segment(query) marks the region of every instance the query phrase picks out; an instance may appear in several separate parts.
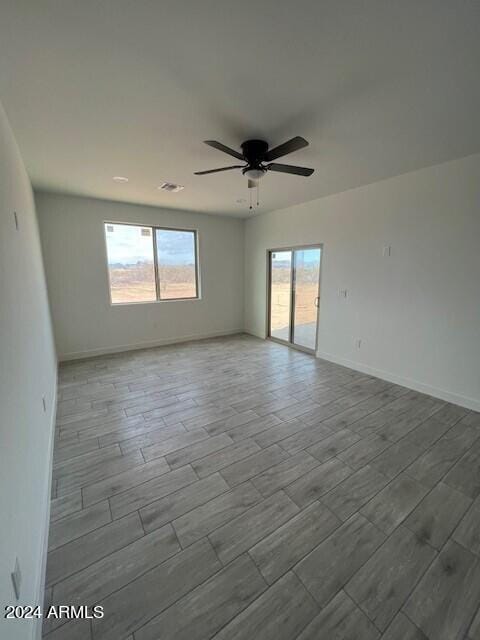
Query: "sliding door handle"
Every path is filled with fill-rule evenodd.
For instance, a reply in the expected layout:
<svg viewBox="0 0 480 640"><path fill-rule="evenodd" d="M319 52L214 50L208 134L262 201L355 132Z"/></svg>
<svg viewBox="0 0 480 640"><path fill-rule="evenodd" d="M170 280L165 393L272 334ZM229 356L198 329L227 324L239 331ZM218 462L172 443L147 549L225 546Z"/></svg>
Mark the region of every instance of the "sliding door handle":
<svg viewBox="0 0 480 640"><path fill-rule="evenodd" d="M315 299L314 303L317 308L319 307L319 297L318 295Z"/></svg>

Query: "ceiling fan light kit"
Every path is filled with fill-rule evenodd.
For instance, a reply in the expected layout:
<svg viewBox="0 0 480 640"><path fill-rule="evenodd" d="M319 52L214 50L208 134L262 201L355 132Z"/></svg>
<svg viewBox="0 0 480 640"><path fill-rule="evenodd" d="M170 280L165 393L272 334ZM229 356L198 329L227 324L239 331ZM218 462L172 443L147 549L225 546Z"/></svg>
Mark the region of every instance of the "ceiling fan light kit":
<svg viewBox="0 0 480 640"><path fill-rule="evenodd" d="M241 145L241 153L215 140L203 141L208 145L246 163L245 165L234 165L203 171L195 172L195 175L204 175L236 169L241 169L243 174L247 177L249 190L256 185L258 193L258 182L268 171L272 171L307 177L313 174L314 169L305 167L280 164L271 161L306 147L309 143L304 138L297 136L270 150L266 141L254 139L245 141Z"/></svg>
<svg viewBox="0 0 480 640"><path fill-rule="evenodd" d="M256 181L263 177L265 174L265 170L261 169L248 168L243 170L243 173L249 180Z"/></svg>

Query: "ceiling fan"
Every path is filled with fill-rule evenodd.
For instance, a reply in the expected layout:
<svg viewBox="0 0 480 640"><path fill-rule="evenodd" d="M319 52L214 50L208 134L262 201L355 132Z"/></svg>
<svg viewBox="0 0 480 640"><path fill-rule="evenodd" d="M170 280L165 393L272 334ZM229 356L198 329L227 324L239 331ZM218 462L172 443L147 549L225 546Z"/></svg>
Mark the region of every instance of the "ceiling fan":
<svg viewBox="0 0 480 640"><path fill-rule="evenodd" d="M273 171L309 177L315 169L272 162L276 159L303 148L309 144L304 138L297 136L272 149L268 149L268 143L262 140L247 140L241 144L241 153L214 140L203 141L208 145L231 156L245 163L203 171L195 172L195 175L203 175L235 169L241 169L243 174L249 179L249 187L255 186L256 182L265 175L267 171Z"/></svg>

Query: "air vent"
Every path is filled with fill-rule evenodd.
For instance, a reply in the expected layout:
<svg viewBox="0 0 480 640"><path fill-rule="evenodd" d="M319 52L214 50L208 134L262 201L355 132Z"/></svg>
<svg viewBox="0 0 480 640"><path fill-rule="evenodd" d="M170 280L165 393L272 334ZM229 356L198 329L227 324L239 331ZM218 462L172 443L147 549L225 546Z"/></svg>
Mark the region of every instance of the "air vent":
<svg viewBox="0 0 480 640"><path fill-rule="evenodd" d="M184 185L179 185L174 183L164 182L157 189L162 190L170 192L178 192L184 189Z"/></svg>

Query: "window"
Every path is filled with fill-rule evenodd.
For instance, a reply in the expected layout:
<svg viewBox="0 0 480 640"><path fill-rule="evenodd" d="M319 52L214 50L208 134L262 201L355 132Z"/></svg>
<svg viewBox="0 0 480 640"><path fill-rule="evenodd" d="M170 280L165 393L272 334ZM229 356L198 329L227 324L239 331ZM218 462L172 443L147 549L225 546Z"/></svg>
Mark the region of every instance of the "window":
<svg viewBox="0 0 480 640"><path fill-rule="evenodd" d="M105 223L105 229L110 287L111 303L118 304L167 300L193 299L198 298L198 276L196 231L191 231L112 223Z"/></svg>
<svg viewBox="0 0 480 640"><path fill-rule="evenodd" d="M168 229L155 229L156 237L157 257L160 291L160 299L174 299L193 298L197 297L195 246L195 233Z"/></svg>

